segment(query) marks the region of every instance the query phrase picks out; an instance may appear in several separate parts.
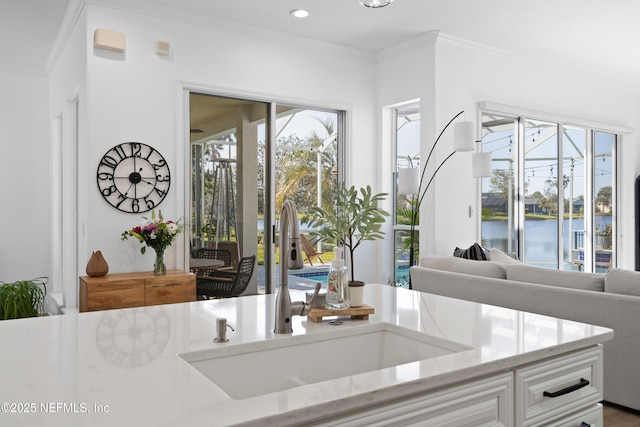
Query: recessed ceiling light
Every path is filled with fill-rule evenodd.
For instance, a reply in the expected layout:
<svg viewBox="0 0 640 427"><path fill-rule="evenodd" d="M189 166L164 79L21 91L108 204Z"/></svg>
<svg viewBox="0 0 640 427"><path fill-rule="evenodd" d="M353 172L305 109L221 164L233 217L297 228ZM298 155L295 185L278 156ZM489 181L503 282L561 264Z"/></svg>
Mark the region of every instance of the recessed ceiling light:
<svg viewBox="0 0 640 427"><path fill-rule="evenodd" d="M309 16L309 11L305 9L295 9L290 11L290 15L291 15L297 18L305 18Z"/></svg>
<svg viewBox="0 0 640 427"><path fill-rule="evenodd" d="M393 2L395 0L360 0L360 2L363 6L371 8L378 8L386 6Z"/></svg>

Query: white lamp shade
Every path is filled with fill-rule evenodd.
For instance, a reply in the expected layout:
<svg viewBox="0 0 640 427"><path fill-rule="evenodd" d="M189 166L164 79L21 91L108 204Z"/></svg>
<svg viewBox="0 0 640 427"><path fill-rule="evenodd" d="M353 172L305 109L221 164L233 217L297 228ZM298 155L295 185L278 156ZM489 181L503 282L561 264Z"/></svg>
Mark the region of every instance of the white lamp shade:
<svg viewBox="0 0 640 427"><path fill-rule="evenodd" d="M418 194L419 188L419 168L398 168L398 194Z"/></svg>
<svg viewBox="0 0 640 427"><path fill-rule="evenodd" d="M473 176L476 178L492 177L492 158L491 153L487 152L483 152L481 153L473 153L472 158L472 162Z"/></svg>
<svg viewBox="0 0 640 427"><path fill-rule="evenodd" d="M474 150L475 134L475 128L473 122L459 122L454 124L453 132L454 138L454 151L470 151Z"/></svg>

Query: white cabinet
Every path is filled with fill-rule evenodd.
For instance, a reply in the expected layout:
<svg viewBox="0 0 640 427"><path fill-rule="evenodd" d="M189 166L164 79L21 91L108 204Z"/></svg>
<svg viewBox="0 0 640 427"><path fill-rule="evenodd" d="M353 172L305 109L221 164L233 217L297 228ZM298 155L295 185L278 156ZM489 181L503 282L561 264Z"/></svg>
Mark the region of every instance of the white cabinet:
<svg viewBox="0 0 640 427"><path fill-rule="evenodd" d="M549 427L604 427L603 418L603 410L602 405L598 404L597 405L562 418L557 419L545 425Z"/></svg>
<svg viewBox="0 0 640 427"><path fill-rule="evenodd" d="M526 427L543 426L570 427L602 427L602 408L599 403L602 399L602 347L598 346L538 361L524 366L516 366L508 372L452 386L436 391L426 392L371 406L341 416L327 417L319 422L307 424L318 426L367 426L428 426L447 427L509 426Z"/></svg>
<svg viewBox="0 0 640 427"><path fill-rule="evenodd" d="M427 393L389 403L367 408L361 411L338 418L329 419L313 425L319 426L370 427L405 426L470 427L511 426L513 402L512 374L508 373L485 379L472 382L440 391Z"/></svg>
<svg viewBox="0 0 640 427"><path fill-rule="evenodd" d="M548 425L551 420L571 413L583 408L595 405L603 398L602 389L602 347L597 347L546 360L515 370L516 416L515 425L528 427L533 426Z"/></svg>

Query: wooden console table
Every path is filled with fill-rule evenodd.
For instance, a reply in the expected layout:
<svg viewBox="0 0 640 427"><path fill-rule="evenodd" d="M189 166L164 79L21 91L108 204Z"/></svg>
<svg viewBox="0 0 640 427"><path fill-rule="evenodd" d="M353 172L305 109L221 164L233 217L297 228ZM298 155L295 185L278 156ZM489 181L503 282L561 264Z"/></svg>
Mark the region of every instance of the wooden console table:
<svg viewBox="0 0 640 427"><path fill-rule="evenodd" d="M172 303L196 301L196 278L194 274L179 270L169 270L166 275L155 276L150 272L143 272L116 274L111 274L101 277L93 277L83 276L79 277L80 291L80 312L145 306Z"/></svg>

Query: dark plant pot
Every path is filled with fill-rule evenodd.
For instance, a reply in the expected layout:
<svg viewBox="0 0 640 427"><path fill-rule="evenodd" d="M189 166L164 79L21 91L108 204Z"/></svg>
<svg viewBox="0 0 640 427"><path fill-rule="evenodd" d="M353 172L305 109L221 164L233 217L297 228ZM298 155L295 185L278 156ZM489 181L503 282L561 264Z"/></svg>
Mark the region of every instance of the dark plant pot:
<svg viewBox="0 0 640 427"><path fill-rule="evenodd" d="M349 287L351 307L359 307L363 305L363 296L365 283L362 281L349 281Z"/></svg>

